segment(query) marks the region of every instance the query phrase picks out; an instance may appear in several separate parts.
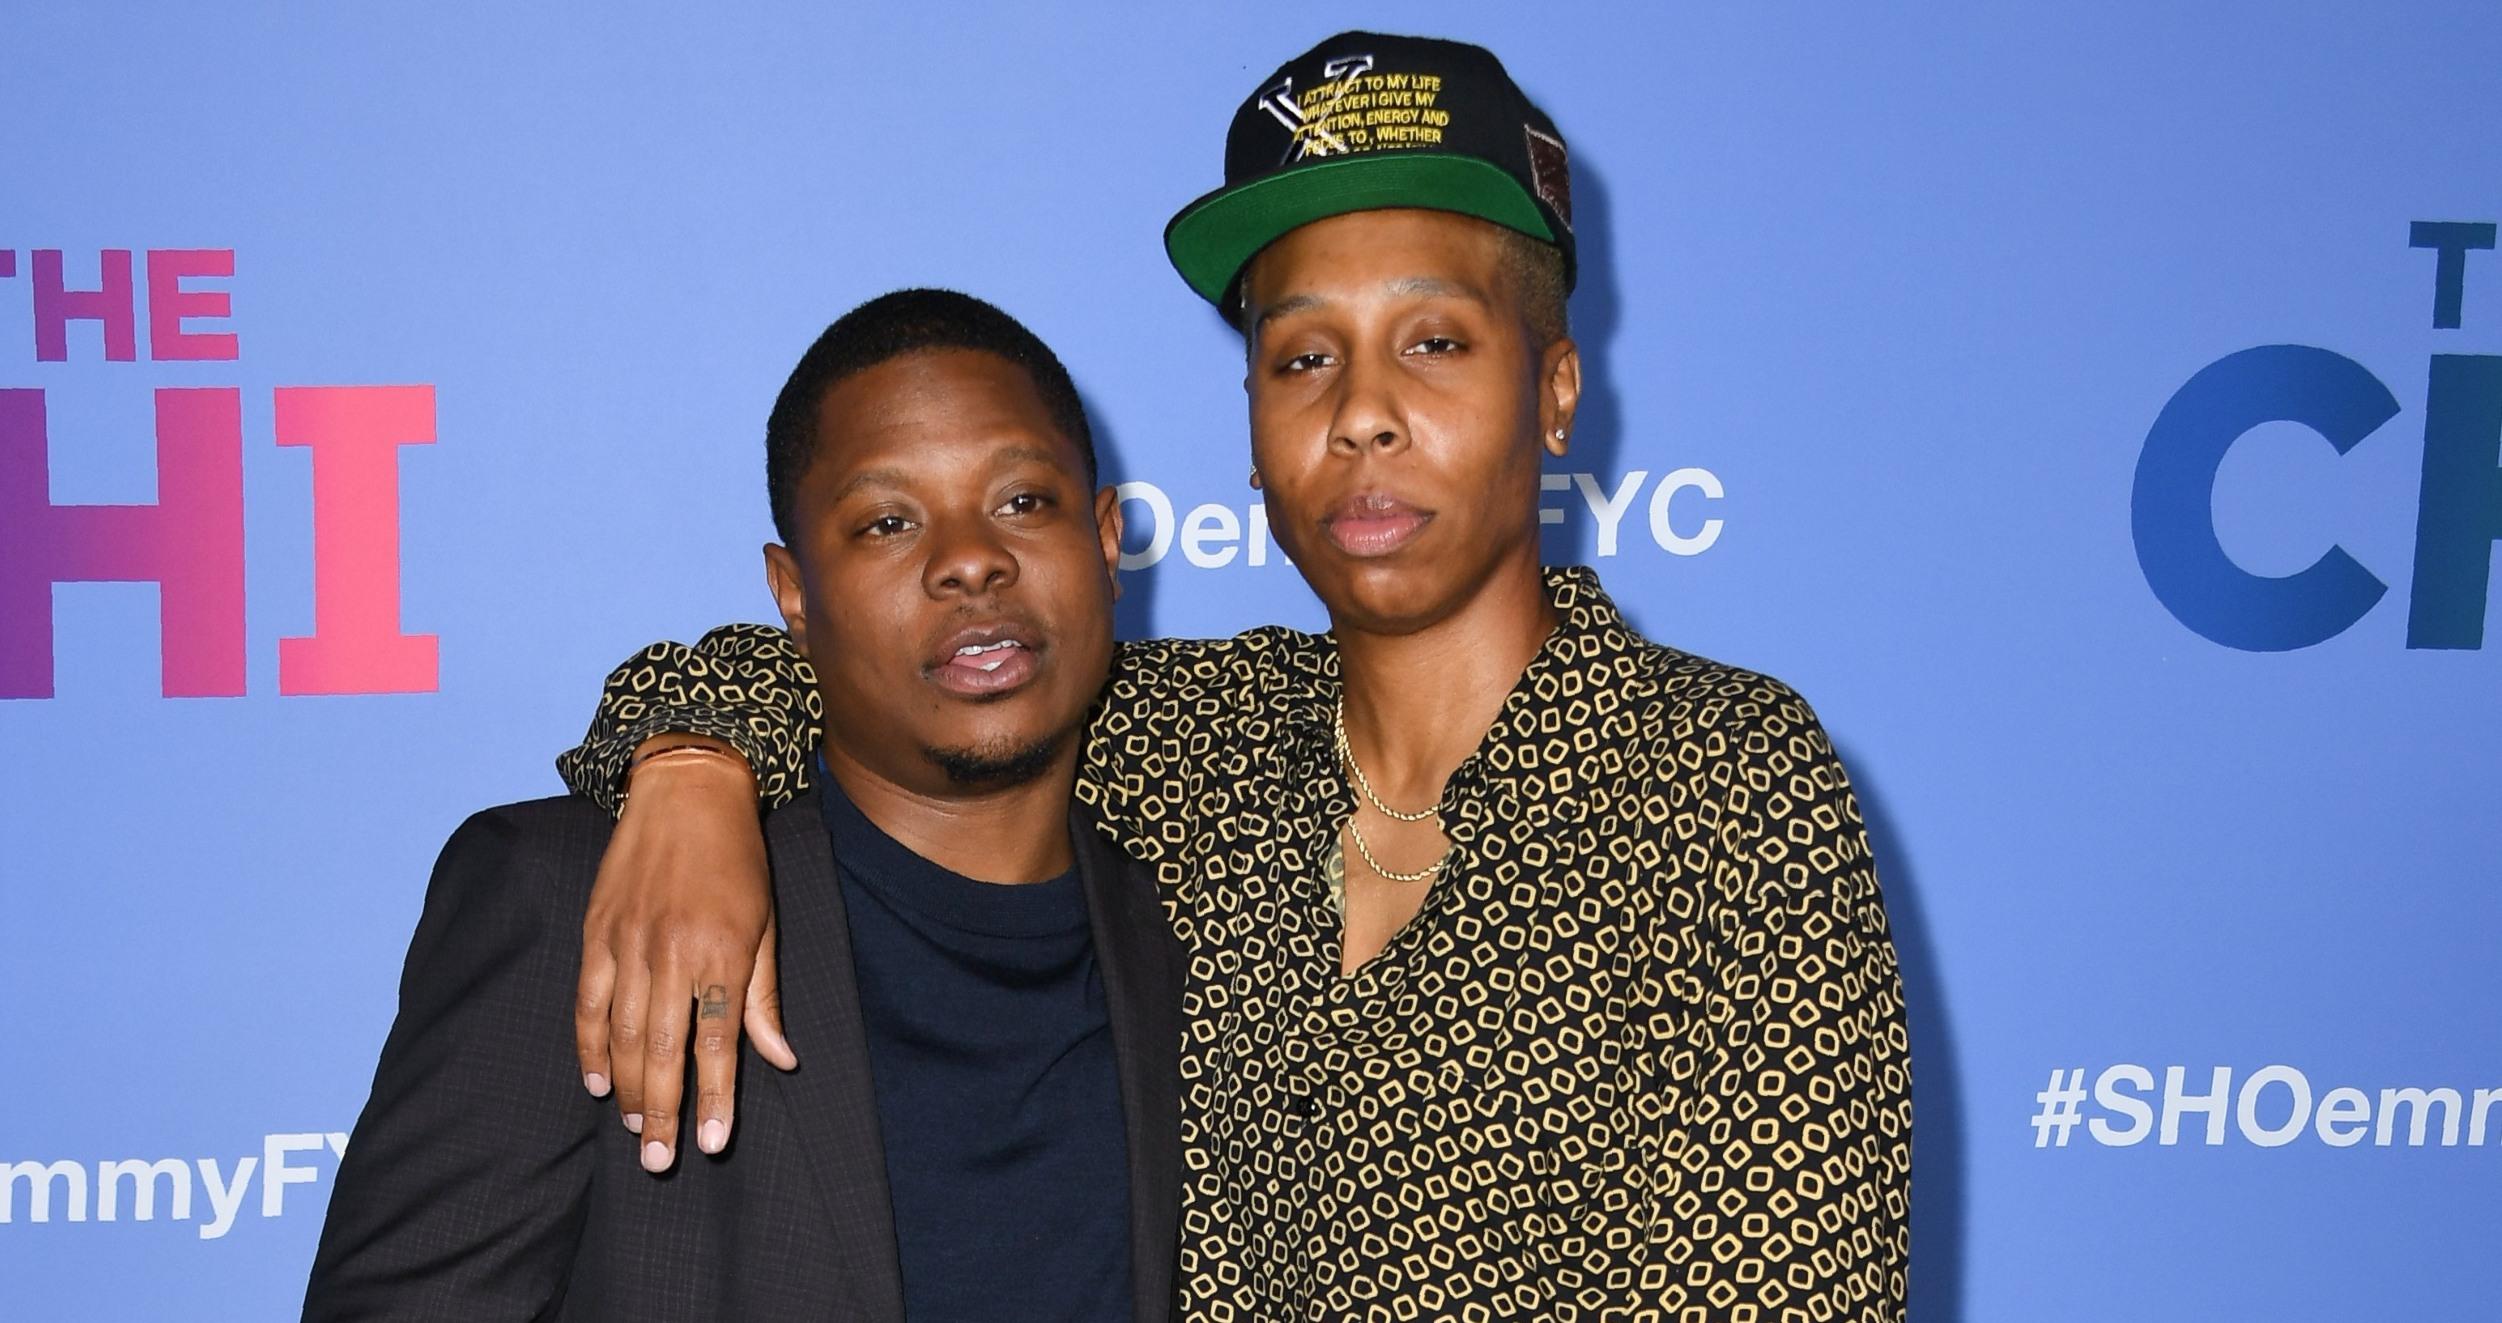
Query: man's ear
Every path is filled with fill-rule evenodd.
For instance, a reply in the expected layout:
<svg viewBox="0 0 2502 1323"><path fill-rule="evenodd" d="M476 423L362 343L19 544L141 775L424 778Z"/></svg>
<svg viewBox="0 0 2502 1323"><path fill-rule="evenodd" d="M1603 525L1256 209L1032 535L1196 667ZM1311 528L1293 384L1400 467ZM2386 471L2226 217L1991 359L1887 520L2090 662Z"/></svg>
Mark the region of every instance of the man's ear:
<svg viewBox="0 0 2502 1323"><path fill-rule="evenodd" d="M1577 345L1568 337L1561 337L1548 345L1541 355L1539 389L1540 442L1548 454L1561 458L1568 450L1581 390L1581 371Z"/></svg>
<svg viewBox="0 0 2502 1323"><path fill-rule="evenodd" d="M1104 557L1107 575L1112 583L1114 600L1119 600L1121 589L1119 575L1123 524L1121 506L1116 487L1108 485L1099 490L1095 499L1095 513L1102 553Z"/></svg>
<svg viewBox="0 0 2502 1323"><path fill-rule="evenodd" d="M769 543L763 547L768 587L776 602L788 633L803 654L807 648L806 604L800 571L794 555L783 544Z"/></svg>

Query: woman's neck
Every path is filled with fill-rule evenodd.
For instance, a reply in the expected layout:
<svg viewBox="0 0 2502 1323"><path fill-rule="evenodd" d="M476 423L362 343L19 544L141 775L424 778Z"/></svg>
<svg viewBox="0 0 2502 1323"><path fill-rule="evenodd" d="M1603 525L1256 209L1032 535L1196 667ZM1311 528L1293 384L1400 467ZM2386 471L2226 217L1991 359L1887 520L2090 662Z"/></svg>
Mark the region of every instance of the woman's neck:
<svg viewBox="0 0 2502 1323"><path fill-rule="evenodd" d="M1531 560L1496 573L1457 611L1413 634L1383 635L1342 628L1335 631L1344 683L1346 732L1360 764L1377 793L1395 808L1414 809L1436 802L1449 775L1480 745L1507 697L1558 623L1537 562Z"/></svg>

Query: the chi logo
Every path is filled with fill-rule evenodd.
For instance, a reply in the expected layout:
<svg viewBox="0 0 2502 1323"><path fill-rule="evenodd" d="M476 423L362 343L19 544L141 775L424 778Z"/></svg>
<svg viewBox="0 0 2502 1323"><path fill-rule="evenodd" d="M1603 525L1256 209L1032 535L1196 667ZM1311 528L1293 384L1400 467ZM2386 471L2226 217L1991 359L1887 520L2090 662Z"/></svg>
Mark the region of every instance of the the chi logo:
<svg viewBox="0 0 2502 1323"><path fill-rule="evenodd" d="M169 697L241 696L246 690L243 403L239 388L194 386L153 391L158 501L151 505L55 505L50 498L50 450L54 429L41 388L0 389L0 699L51 697L55 691L52 586L70 582L153 582L160 586L162 693ZM310 450L315 626L310 636L279 639L278 691L286 695L430 692L438 688L437 638L400 632L398 448L435 441L435 400L431 385L278 387L273 393L274 444ZM61 250L34 250L31 263L36 363L70 359L70 322L100 323L104 362L137 362L140 346L131 250L104 250L98 289L67 289ZM236 334L185 329L187 320L228 318L232 296L223 289L185 288L185 280L232 277L233 250L156 250L146 253L147 360L233 361L239 358ZM17 251L0 250L0 281L18 276Z"/></svg>
<svg viewBox="0 0 2502 1323"><path fill-rule="evenodd" d="M2252 651L2285 651L2317 645L2348 630L2381 600L2388 585L2340 546L2332 545L2304 570L2285 576L2256 575L2234 563L2219 543L2213 517L2213 491L2225 455L2243 435L2268 422L2292 422L2312 429L2339 454L2346 454L2402 411L2399 401L2376 374L2352 359L2324 348L2286 344L2244 349L2198 370L2166 403L2145 439L2134 476L2132 531L2141 569L2159 601L2188 628L2221 645ZM2430 360L2423 414L2423 453L2406 642L2408 649L2481 649L2494 542L2502 538L2502 355L2434 354ZM2410 246L2436 250L2434 329L2460 328L2467 255L2497 245L2493 223L2417 222L2411 229Z"/></svg>

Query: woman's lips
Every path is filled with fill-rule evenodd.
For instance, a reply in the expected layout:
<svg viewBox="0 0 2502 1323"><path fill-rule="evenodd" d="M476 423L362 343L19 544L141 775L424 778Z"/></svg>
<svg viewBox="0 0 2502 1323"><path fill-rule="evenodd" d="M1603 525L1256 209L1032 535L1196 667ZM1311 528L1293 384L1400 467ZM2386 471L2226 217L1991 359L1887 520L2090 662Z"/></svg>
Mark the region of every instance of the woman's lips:
<svg viewBox="0 0 2502 1323"><path fill-rule="evenodd" d="M1346 555L1368 558L1393 554L1415 538L1434 517L1434 513L1382 494L1365 492L1343 503L1322 519L1322 529L1331 542Z"/></svg>

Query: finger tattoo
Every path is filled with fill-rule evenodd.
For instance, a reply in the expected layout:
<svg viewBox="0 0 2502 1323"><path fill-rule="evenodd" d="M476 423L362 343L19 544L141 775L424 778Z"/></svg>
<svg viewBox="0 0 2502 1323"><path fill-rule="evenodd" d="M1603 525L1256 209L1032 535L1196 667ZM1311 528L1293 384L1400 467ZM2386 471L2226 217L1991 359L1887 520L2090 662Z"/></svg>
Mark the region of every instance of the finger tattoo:
<svg viewBox="0 0 2502 1323"><path fill-rule="evenodd" d="M699 1018L708 1020L725 1018L727 1010L726 986L712 983L703 989L699 999Z"/></svg>

